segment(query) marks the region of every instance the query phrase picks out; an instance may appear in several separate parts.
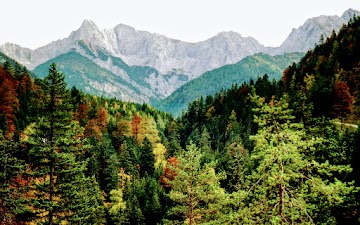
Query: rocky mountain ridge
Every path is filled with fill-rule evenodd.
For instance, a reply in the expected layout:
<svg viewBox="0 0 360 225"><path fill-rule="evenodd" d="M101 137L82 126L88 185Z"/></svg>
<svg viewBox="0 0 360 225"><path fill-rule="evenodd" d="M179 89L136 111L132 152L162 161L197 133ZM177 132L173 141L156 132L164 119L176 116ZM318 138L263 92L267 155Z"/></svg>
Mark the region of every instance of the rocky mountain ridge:
<svg viewBox="0 0 360 225"><path fill-rule="evenodd" d="M318 43L321 33L325 38L329 36L333 30L338 31L344 23L347 23L353 15L360 15L359 11L348 9L341 17L337 16L321 16L308 19L303 26L293 30L285 41L278 47L265 47L252 37L244 37L235 32L222 32L213 37L201 42L193 43L189 43L169 38L165 36L137 30L124 24L120 24L111 29L100 30L95 23L86 19L78 30L74 31L66 38L51 43L47 45L34 50L23 48L15 44L6 43L0 47L0 51L13 58L32 69L41 64L64 53L68 52L76 46L78 41L82 41L95 51L99 49L113 56L121 58L124 62L131 66L136 65L152 67L164 74L174 71L188 75L190 80L195 78L206 72L224 65L236 63L247 56L262 52L273 55L276 55L293 52L305 52Z"/></svg>
<svg viewBox="0 0 360 225"><path fill-rule="evenodd" d="M341 17L336 15L334 16L321 16L308 19L303 25L296 29L294 28L285 41L277 48L275 48L271 51L269 53L277 55L292 52L305 52L314 47L315 44L318 44L322 34L325 39L330 36L333 31L338 32L343 25L344 24L348 23L350 19L355 16L353 15L360 16L360 12L356 10L350 9L345 11Z"/></svg>

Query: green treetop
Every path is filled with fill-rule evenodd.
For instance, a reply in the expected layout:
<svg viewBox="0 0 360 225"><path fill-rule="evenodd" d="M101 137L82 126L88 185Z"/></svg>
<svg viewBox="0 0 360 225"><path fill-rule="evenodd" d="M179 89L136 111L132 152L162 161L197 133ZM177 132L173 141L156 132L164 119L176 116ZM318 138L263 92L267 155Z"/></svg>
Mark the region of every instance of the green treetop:
<svg viewBox="0 0 360 225"><path fill-rule="evenodd" d="M202 153L194 144L191 144L187 147L187 151L183 151L178 158L178 162L175 167L170 165L170 169L174 171L176 175L173 180L167 180L168 184L172 187L169 196L174 202L175 204L168 213L178 218L170 221L171 220L165 222L169 224L180 224L184 223L192 225L205 223L217 219L220 215L222 201L225 201L226 196L224 189L221 188L219 180L223 178L215 172L214 166L214 162L203 165L201 163Z"/></svg>

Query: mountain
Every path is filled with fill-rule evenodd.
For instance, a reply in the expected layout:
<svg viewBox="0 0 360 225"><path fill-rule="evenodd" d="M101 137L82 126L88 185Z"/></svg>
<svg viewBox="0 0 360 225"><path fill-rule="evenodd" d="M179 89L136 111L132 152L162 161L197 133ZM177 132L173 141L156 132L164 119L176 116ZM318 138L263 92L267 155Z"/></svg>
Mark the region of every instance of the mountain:
<svg viewBox="0 0 360 225"><path fill-rule="evenodd" d="M80 28L70 34L68 38L53 42L43 47L34 50L26 49L14 44L7 43L0 47L1 51L32 69L41 64L57 56L65 53L69 51L77 45L78 41L82 41L88 45L94 51L101 50L113 56L120 58L129 65L137 65L153 67L160 72L165 74L174 71L184 74L188 74L191 79L196 77L209 70L228 64L235 63L245 57L256 53L265 51L265 48L253 38L249 37L243 37L239 34L234 32L223 32L208 40L196 43L188 43L166 37L158 34L154 34L144 31L139 31L129 26L122 24L118 25L112 29L99 30L95 23L86 19Z"/></svg>
<svg viewBox="0 0 360 225"><path fill-rule="evenodd" d="M37 72L39 77L45 77L44 65L48 65L52 62L64 65L62 69L68 76L77 79L84 79L84 75L90 73L76 70L74 61L68 65L72 68L66 68L64 63L69 61L63 55L72 52L76 52L95 63L99 67L93 67L92 74L103 73L102 68L107 70L112 74L120 77L133 87L127 87L132 92L126 92L130 95L123 95L117 96L125 101L129 99L139 102L148 102L153 98L157 99L166 97L186 82L197 77L202 73L225 64L236 63L235 59L263 51L263 47L253 38L245 38L235 32L224 32L206 41L193 44L171 39L164 36L143 31L138 31L128 26L121 24L112 29L100 31L92 21L85 20L80 28L70 34L68 38L56 41L35 50L22 48L17 45L8 43L0 47L1 51ZM87 77L88 83L84 85L74 81L67 80L69 85L75 84L82 87L86 87L85 91L98 94L102 93L108 96L116 96L122 84L111 84L110 79L106 85L101 86L98 81L103 78L91 76L92 82ZM129 94L134 92L139 93L137 97ZM81 64L78 68L86 68ZM76 78L77 73L80 77ZM73 72L74 74L67 74Z"/></svg>
<svg viewBox="0 0 360 225"><path fill-rule="evenodd" d="M211 95L213 95L223 89L229 89L232 85L247 82L251 79L255 80L256 78L267 74L270 79L280 79L285 68L289 65L300 60L303 55L302 53L289 53L284 55L274 56L266 54L260 53L245 58L236 64L228 65L219 68L205 73L201 76L187 83L178 89L168 97L159 101L153 102L154 106L164 111L170 112L176 116L180 115L181 111L186 109L189 103L202 96L205 97Z"/></svg>
<svg viewBox="0 0 360 225"><path fill-rule="evenodd" d="M348 9L350 10L345 11L341 17L337 16L321 16L308 19L303 25L296 29L293 29L285 41L279 47L272 50L271 54L282 54L292 52L305 52L314 47L314 45L319 43L321 35L323 35L324 39L329 38L333 31L338 32L343 25L349 22L350 19L355 16L353 15L360 16L360 12L352 9Z"/></svg>
<svg viewBox="0 0 360 225"><path fill-rule="evenodd" d="M348 22L355 15L360 15L359 11L348 9L341 17L337 16L321 16L313 18L307 20L303 26L293 30L288 37L280 47L271 48L267 48L262 45L252 37L244 37L235 32L222 32L215 36L207 40L195 43L188 43L166 37L162 35L137 30L124 24L120 24L111 29L100 30L95 23L89 20L85 20L79 29L73 32L66 38L55 41L47 45L34 50L23 48L14 44L6 43L0 47L0 51L32 69L41 64L49 60L67 52L77 45L78 41L83 41L95 51L99 49L113 56L120 58L129 65L136 65L152 67L164 74L170 72L177 71L182 74L187 74L190 80L197 77L205 72L222 66L228 64L236 63L247 56L262 52L268 53L273 55L294 52L305 52L316 44L319 40L321 34L327 37L331 34L332 30L338 31L343 24Z"/></svg>
<svg viewBox="0 0 360 225"><path fill-rule="evenodd" d="M115 96L121 93L118 97L124 99L129 99L140 102L148 102L155 99L161 99L168 96L185 83L198 77L204 73L226 65L235 64L246 57L259 53L266 53L272 55L279 55L292 52L305 52L317 44L321 35L328 37L333 30L338 31L342 24L346 23L354 14L360 15L358 11L349 9L341 16L321 16L307 20L303 26L293 30L281 46L277 47L265 47L252 37L244 37L235 32L222 32L207 40L195 43L188 43L166 37L162 35L137 30L124 24L120 24L111 29L100 30L95 23L89 20L85 20L79 29L73 32L66 38L58 40L34 50L22 47L18 45L9 43L0 46L0 51L36 72L42 72L38 76L44 76L44 68L50 61L63 65L63 71L75 74L65 74L75 81L68 80L68 83L84 87L87 92L102 93L108 96ZM78 62L69 62L68 57L74 57L75 51L78 55L74 58L82 59ZM106 86L98 82L103 80L104 70L107 70ZM92 62L92 71L86 70L86 65L80 65L81 61L86 64ZM79 79L87 80L87 84L79 84ZM69 67L65 63L69 63Z"/></svg>

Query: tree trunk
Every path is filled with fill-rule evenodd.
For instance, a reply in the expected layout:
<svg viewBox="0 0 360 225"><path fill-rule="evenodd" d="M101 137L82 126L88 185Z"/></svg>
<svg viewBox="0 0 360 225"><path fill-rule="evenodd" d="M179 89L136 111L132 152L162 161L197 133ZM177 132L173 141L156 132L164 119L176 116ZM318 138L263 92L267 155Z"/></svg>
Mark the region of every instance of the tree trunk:
<svg viewBox="0 0 360 225"><path fill-rule="evenodd" d="M53 225L53 214L54 210L53 206L54 188L54 173L55 161L55 157L54 150L55 152L54 145L54 113L55 109L53 109L54 107L54 99L52 99L52 109L50 123L50 137L49 135L50 143L51 154L50 165L50 177L49 196L50 203L49 216L49 225Z"/></svg>
<svg viewBox="0 0 360 225"><path fill-rule="evenodd" d="M278 214L280 218L280 224L282 225L283 223L283 200L284 188L282 184L282 182L279 186L279 209Z"/></svg>
<svg viewBox="0 0 360 225"><path fill-rule="evenodd" d="M193 214L193 188L192 183L192 179L191 177L190 184L191 184L190 191L190 211L189 220L189 224L191 225L195 224L193 222L194 217Z"/></svg>
<svg viewBox="0 0 360 225"><path fill-rule="evenodd" d="M279 188L279 207L278 214L280 218L280 224L282 225L283 223L283 213L284 205L283 207L284 201L283 203L284 192L283 177L283 166L281 162L278 163L279 171L281 171L280 181Z"/></svg>

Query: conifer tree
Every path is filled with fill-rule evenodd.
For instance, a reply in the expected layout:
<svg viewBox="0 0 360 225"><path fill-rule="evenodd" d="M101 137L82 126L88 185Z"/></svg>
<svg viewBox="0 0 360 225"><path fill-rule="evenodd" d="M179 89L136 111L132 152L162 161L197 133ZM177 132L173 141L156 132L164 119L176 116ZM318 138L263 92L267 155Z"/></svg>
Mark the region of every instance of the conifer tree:
<svg viewBox="0 0 360 225"><path fill-rule="evenodd" d="M34 189L35 197L32 202L32 206L38 218L37 222L45 222L50 225L68 221L79 223L86 221L89 216L88 212L100 206L89 199L97 195L88 196L84 199L83 193L89 193L89 187L96 188L94 185L88 185L89 181L84 175L86 164L80 160L80 156L86 147L83 139L84 135L77 122L72 122L72 116L70 112L71 107L69 103L69 92L66 87L63 74L58 72L55 64L51 64L49 71L49 75L44 78L43 115L36 124L34 128L34 132L28 138L32 168L34 172L34 182L32 186ZM84 201L92 202L85 205ZM101 218L101 213L99 213L98 218Z"/></svg>
<svg viewBox="0 0 360 225"><path fill-rule="evenodd" d="M26 200L22 195L24 192L24 187L28 181L23 179L24 167L25 169L24 162L16 157L17 150L19 146L16 141L7 139L3 136L0 130L0 224L15 224L23 219L24 216L29 217L31 216L30 209L26 205Z"/></svg>
<svg viewBox="0 0 360 225"><path fill-rule="evenodd" d="M142 208L140 201L138 197L139 196L143 196L145 192L145 187L144 183L139 180L134 180L126 184L126 191L124 195L124 199L126 202L126 211L125 209L126 216L126 220L128 220L130 224L145 224L145 219L141 208Z"/></svg>
<svg viewBox="0 0 360 225"><path fill-rule="evenodd" d="M248 151L242 146L241 139L238 135L232 139L232 141L227 143L227 145L225 149L226 153L222 158L222 164L227 175L227 178L225 183L225 187L227 191L233 192L242 190L245 184L245 178L250 169L250 163Z"/></svg>
<svg viewBox="0 0 360 225"><path fill-rule="evenodd" d="M288 103L283 100L279 101L272 99L269 104L264 103L264 99L259 97L254 94L251 99L259 105L255 110L255 121L260 128L257 134L251 137L255 142L255 146L250 158L253 162L254 166L252 174L248 176L248 194L244 201L249 201L249 206L241 208L238 214L239 223L258 224L274 223L279 224L313 224L320 223L331 224L335 222L330 213L331 207L341 204L349 194L356 190L353 186L332 177L333 173L350 173L351 167L342 165L330 165L328 161L322 162L317 162L306 157L306 153L315 149L319 140L307 136L302 124L290 122L294 119L288 107Z"/></svg>
<svg viewBox="0 0 360 225"><path fill-rule="evenodd" d="M146 172L149 176L152 176L154 174L155 168L155 160L153 152L152 145L148 138L145 138L143 145L142 149L141 147L140 162L140 172L141 176L145 176Z"/></svg>
<svg viewBox="0 0 360 225"><path fill-rule="evenodd" d="M211 147L211 138L207 129L204 125L199 139L199 147L202 153L203 153L202 162L203 163L209 163L213 161L215 161L215 155Z"/></svg>
<svg viewBox="0 0 360 225"><path fill-rule="evenodd" d="M174 201L175 206L171 208L168 214L177 216L182 219L180 221L172 220L165 221L166 224L178 224L184 222L191 225L207 222L217 219L221 213L222 204L226 201L226 195L224 190L220 186L221 175L215 173L214 162L206 164L202 166L201 161L202 154L198 148L193 144L188 146L186 151L179 155L177 165L171 168L177 176L172 180L164 177L171 188L169 195L170 199Z"/></svg>
<svg viewBox="0 0 360 225"><path fill-rule="evenodd" d="M134 175L138 173L138 171L136 167L136 163L133 161L136 161L135 156L131 148L129 141L125 141L121 144L119 152L119 166L124 169L127 174L129 174Z"/></svg>
<svg viewBox="0 0 360 225"><path fill-rule="evenodd" d="M168 144L166 147L167 150L170 155L174 155L181 151L180 141L180 137L177 124L174 119L173 121L170 122L167 129Z"/></svg>

